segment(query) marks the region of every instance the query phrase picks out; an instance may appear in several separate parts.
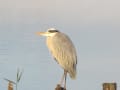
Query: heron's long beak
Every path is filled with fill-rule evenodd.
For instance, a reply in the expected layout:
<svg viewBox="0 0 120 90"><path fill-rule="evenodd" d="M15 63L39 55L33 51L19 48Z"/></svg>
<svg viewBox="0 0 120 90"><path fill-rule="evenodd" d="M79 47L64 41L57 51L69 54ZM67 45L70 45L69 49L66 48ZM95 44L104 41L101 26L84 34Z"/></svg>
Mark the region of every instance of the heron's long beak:
<svg viewBox="0 0 120 90"><path fill-rule="evenodd" d="M37 35L46 36L47 36L48 33L46 32L36 32Z"/></svg>

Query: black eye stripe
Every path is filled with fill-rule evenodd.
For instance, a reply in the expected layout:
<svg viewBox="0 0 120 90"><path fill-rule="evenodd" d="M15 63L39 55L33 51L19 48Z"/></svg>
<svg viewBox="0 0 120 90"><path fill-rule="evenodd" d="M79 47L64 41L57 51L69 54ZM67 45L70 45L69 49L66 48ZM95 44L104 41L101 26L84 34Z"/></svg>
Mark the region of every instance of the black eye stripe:
<svg viewBox="0 0 120 90"><path fill-rule="evenodd" d="M48 32L52 33L56 32L60 32L57 30L49 30Z"/></svg>

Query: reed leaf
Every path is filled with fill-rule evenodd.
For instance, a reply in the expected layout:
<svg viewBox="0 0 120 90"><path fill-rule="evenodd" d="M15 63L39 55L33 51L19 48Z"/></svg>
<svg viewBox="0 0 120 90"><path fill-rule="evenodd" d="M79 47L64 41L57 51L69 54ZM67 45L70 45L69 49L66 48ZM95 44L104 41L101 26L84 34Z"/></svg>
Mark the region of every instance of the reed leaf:
<svg viewBox="0 0 120 90"><path fill-rule="evenodd" d="M16 85L17 84L13 81L6 78L3 79L11 83Z"/></svg>

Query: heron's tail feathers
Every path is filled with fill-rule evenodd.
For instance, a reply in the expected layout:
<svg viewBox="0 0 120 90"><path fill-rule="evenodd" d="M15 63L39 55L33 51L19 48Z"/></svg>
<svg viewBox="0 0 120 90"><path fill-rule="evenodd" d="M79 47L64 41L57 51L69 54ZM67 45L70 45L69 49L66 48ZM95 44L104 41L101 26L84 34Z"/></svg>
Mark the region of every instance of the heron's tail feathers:
<svg viewBox="0 0 120 90"><path fill-rule="evenodd" d="M76 70L72 70L68 72L70 76L72 79L76 79Z"/></svg>

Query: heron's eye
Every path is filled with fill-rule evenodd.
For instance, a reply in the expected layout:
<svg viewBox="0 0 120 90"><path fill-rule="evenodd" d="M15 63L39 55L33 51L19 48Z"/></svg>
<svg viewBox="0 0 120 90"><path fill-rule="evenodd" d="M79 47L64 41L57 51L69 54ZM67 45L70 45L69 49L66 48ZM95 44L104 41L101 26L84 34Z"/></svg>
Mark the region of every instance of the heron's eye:
<svg viewBox="0 0 120 90"><path fill-rule="evenodd" d="M58 30L49 30L48 32L52 33L59 32Z"/></svg>

